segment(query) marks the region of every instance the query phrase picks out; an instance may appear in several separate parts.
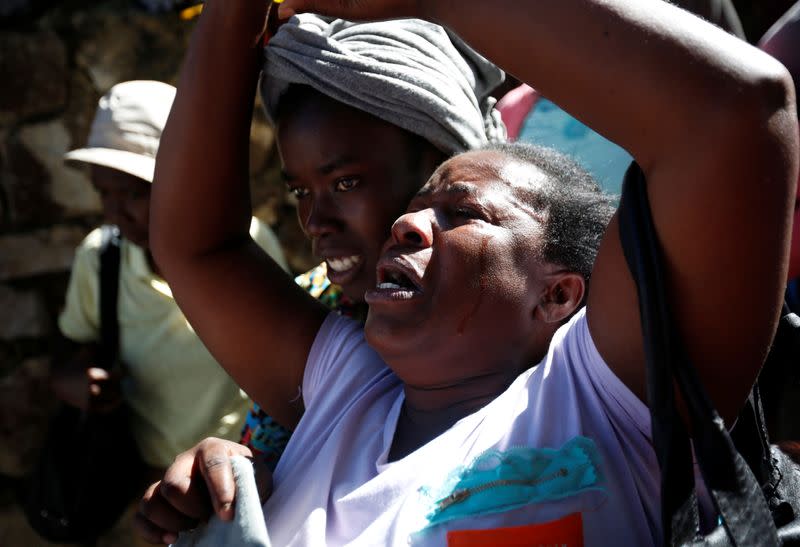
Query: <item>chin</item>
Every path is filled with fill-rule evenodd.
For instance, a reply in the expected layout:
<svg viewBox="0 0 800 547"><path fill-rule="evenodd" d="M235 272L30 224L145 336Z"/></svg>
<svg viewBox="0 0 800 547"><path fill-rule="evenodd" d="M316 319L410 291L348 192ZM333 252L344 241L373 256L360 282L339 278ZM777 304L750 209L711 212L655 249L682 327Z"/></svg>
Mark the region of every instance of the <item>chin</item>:
<svg viewBox="0 0 800 547"><path fill-rule="evenodd" d="M381 357L385 363L397 373L400 368L405 368L411 363L424 362L433 354L436 345L435 341L429 339L424 324L412 323L375 314L370 309L365 327L365 338L367 342Z"/></svg>

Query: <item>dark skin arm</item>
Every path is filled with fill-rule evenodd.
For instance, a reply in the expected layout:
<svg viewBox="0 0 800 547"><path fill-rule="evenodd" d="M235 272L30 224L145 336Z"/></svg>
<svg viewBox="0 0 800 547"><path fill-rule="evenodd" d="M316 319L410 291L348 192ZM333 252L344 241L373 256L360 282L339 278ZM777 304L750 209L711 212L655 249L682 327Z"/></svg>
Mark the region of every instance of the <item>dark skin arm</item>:
<svg viewBox="0 0 800 547"><path fill-rule="evenodd" d="M209 1L194 33L179 80L177 94L160 146L151 201L151 247L155 260L174 291L175 298L209 350L240 386L278 422L293 428L302 413L302 402L296 399L309 349L327 310L294 284L274 261L253 242L248 233L251 211L247 172L250 123L258 73L260 38L264 25L267 3L259 0L235 2Z"/></svg>
<svg viewBox="0 0 800 547"><path fill-rule="evenodd" d="M388 0L363 1L287 0L282 5L283 15L306 10L348 18L379 18L419 16L447 25L495 62L631 152L645 171L654 219L664 249L668 293L690 355L719 412L730 422L744 401L761 366L775 330L786 275L791 215L798 170L798 138L793 86L785 69L770 57L713 26L665 2L634 0L444 0L440 1ZM616 218L607 231L596 262L588 305L588 320L596 345L612 370L643 400L645 389L642 343L635 289L622 254ZM565 27L578 39L564 40Z"/></svg>

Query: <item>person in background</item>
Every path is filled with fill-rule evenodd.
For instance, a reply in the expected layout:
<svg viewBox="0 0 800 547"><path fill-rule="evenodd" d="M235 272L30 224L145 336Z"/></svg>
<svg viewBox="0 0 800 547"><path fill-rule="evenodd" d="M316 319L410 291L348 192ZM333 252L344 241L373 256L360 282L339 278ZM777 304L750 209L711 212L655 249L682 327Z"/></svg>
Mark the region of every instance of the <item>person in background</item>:
<svg viewBox="0 0 800 547"><path fill-rule="evenodd" d="M503 72L437 25L415 26L396 21L366 24L324 20L307 14L302 21L285 23L269 41L260 88L267 113L276 128L286 184L298 201L298 220L311 243L314 254L325 262L296 279L297 284L332 310L361 322L366 319L365 291L374 286L377 257L393 222L438 164L452 154L490 142L505 141L505 131L489 94L503 79ZM242 443L273 469L292 434L254 403L243 430ZM451 75L447 81L440 78L439 73Z"/></svg>
<svg viewBox="0 0 800 547"><path fill-rule="evenodd" d="M529 85L523 84L511 90L497 103L508 131L509 140L524 142L551 147L574 158L577 162L590 172L606 191L619 194L625 172L632 161L631 155L623 148L608 139L569 114ZM741 23L731 0L677 0L672 3L702 17L741 39L745 38Z"/></svg>
<svg viewBox="0 0 800 547"><path fill-rule="evenodd" d="M768 362L762 371L759 382L767 425L771 439L778 442L785 451L797 457L800 437L800 354L800 346L796 346L796 354L783 362L776 361ZM795 89L800 89L800 1L792 6L764 35L759 42L759 47L783 63L793 78ZM790 310L800 314L800 187L794 201L793 227L785 296L785 301Z"/></svg>
<svg viewBox="0 0 800 547"><path fill-rule="evenodd" d="M798 1L766 32L759 42L759 47L783 63L792 75L796 89L800 89L800 1ZM795 210L792 237L792 246L789 267L786 298L787 303L793 311L800 314L800 192L795 201Z"/></svg>
<svg viewBox="0 0 800 547"><path fill-rule="evenodd" d="M156 470L165 469L177 455L210 434L237 440L249 402L246 396L217 363L185 319L149 250L149 225L151 184L159 140L175 95L175 87L156 81L130 81L114 85L100 100L86 146L66 153L65 160L89 165L92 183L100 195L105 221L118 227L122 237L120 257L118 311L121 370L119 377L92 365L100 332L98 304L100 229L93 230L76 250L64 307L57 322L64 339L66 361L53 369L53 387L58 397L74 407L87 408L91 398L92 408L109 408L122 403L129 407L130 424L144 464ZM278 241L269 227L252 217L249 230L254 240L284 271L288 268ZM184 207L192 207L192 196L184 197Z"/></svg>

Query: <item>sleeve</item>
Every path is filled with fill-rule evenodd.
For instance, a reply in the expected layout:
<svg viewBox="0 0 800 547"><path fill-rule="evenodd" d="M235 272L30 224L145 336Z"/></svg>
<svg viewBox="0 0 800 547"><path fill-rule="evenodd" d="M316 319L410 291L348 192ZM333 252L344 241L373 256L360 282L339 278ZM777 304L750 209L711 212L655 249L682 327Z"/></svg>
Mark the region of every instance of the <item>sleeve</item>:
<svg viewBox="0 0 800 547"><path fill-rule="evenodd" d="M366 343L361 325L355 321L332 312L327 316L318 332L310 351L303 378L302 393L304 403L307 409L323 385L328 390L335 389L334 384L339 383L352 385L375 374L378 370L372 368L373 364L382 362Z"/></svg>
<svg viewBox="0 0 800 547"><path fill-rule="evenodd" d="M584 308L580 313L576 327L572 333L573 352L578 356L574 361L578 364L579 371L576 375L578 381L589 382L604 408L611 421L617 423L625 422L632 425L646 437L651 438L650 413L648 407L613 372L599 353L589 330Z"/></svg>
<svg viewBox="0 0 800 547"><path fill-rule="evenodd" d="M255 243L271 256L285 271L289 271L288 265L278 238L270 227L254 216L251 221L250 230L250 234Z"/></svg>
<svg viewBox="0 0 800 547"><path fill-rule="evenodd" d="M59 330L67 338L80 343L95 341L99 336L99 312L98 308L99 288L99 249L101 234L99 229L89 234L76 250L65 300L65 305L58 319Z"/></svg>

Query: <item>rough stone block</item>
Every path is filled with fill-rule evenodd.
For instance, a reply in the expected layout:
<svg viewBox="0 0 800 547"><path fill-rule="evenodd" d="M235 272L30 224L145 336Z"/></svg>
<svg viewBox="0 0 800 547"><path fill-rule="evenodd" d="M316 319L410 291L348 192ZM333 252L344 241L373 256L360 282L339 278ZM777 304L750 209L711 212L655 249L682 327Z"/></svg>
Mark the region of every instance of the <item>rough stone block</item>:
<svg viewBox="0 0 800 547"><path fill-rule="evenodd" d="M99 197L84 172L66 165L63 160L63 155L73 147L69 133L61 119L44 123L29 125L20 130L19 138L21 142L46 170L49 176L49 196L52 202L62 208L65 217L97 213L102 210Z"/></svg>
<svg viewBox="0 0 800 547"><path fill-rule="evenodd" d="M192 24L178 21L177 17L160 17L139 12L123 12L112 13L79 13L72 20L79 42L75 59L78 66L86 70L98 90L104 92L118 82L135 79L153 79L168 82L174 81L188 42L188 37Z"/></svg>
<svg viewBox="0 0 800 547"><path fill-rule="evenodd" d="M3 318L0 322L0 340L12 340L25 337L30 338L47 336L49 328L49 320L43 299L37 292L15 290L9 287L0 285L0 308Z"/></svg>
<svg viewBox="0 0 800 547"><path fill-rule="evenodd" d="M68 226L56 226L50 229L21 234L15 234L0 237L0 281L24 278L46 273L63 272L70 269L76 246L82 241L86 234L85 230L81 228Z"/></svg>
<svg viewBox="0 0 800 547"><path fill-rule="evenodd" d="M0 33L0 112L0 124L33 116L57 112L65 106L67 98L67 57L64 45L55 33L48 31L26 33L6 32Z"/></svg>

